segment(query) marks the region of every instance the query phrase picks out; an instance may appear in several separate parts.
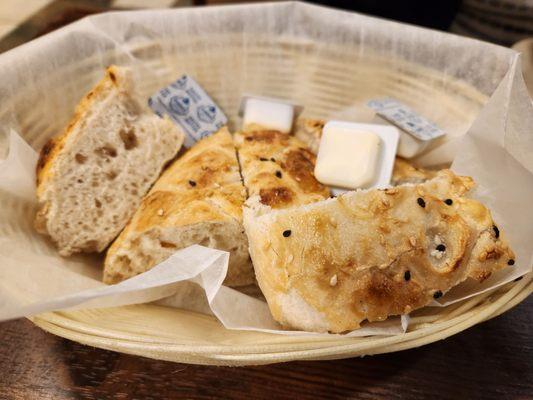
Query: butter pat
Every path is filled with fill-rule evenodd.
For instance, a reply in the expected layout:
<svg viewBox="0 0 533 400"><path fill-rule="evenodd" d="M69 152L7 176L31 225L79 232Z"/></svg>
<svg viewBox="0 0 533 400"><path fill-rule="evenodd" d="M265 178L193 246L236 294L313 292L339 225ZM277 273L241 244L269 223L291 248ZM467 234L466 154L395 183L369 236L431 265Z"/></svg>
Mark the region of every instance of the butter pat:
<svg viewBox="0 0 533 400"><path fill-rule="evenodd" d="M272 99L250 97L245 99L244 103L243 120L243 129L246 130L253 126L258 126L262 128L274 130L286 133L290 132L292 128L294 117L294 105Z"/></svg>
<svg viewBox="0 0 533 400"><path fill-rule="evenodd" d="M322 135L315 168L315 177L322 183L334 187L348 189L380 187L387 187L390 182L399 135L398 129L391 126L353 123L340 121L330 121L324 127ZM333 190L335 195L343 191Z"/></svg>

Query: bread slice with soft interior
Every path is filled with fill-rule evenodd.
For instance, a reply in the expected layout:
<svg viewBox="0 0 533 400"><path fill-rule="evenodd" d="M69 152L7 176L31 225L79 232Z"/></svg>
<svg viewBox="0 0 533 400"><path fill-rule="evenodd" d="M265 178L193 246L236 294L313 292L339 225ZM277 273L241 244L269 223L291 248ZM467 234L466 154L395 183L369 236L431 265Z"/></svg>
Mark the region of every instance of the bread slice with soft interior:
<svg viewBox="0 0 533 400"><path fill-rule="evenodd" d="M258 196L249 199L244 211L244 221L257 280L275 319L285 326L308 331L328 332L341 332L357 329L364 320L381 321L392 315L404 314L428 304L468 277L482 282L495 271L514 263L514 255L501 231L495 224L488 209L480 203L464 196L473 186L472 178L455 176L449 169L437 173L436 177L418 185L408 184L384 190L373 189L349 192L338 197L299 207L265 212Z"/></svg>
<svg viewBox="0 0 533 400"><path fill-rule="evenodd" d="M242 207L246 197L246 192L241 180L234 144L231 135L225 127L218 132L203 139L168 167L145 198L128 225L109 249L105 260L104 281L108 283L114 283L146 271L169 257L177 250L194 244L198 244L230 252L228 272L225 283L231 286L240 286L254 283L254 275L248 251L248 243L242 223Z"/></svg>
<svg viewBox="0 0 533 400"><path fill-rule="evenodd" d="M77 252L99 252L105 249L124 227L145 194L160 174L164 166L176 155L184 140L184 133L168 119L161 119L139 102L133 86L131 71L127 68L112 66L106 70L104 78L85 96L76 108L74 117L62 134L51 139L42 149L37 167L37 195L39 207L35 221L36 229L40 232L49 235L57 246L61 255L67 256Z"/></svg>

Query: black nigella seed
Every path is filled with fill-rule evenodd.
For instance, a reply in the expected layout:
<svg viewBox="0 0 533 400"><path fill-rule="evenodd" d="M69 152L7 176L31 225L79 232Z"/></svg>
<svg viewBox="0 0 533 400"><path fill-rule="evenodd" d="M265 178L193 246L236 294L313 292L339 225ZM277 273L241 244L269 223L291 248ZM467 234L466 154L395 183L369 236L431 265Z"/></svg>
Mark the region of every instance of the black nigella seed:
<svg viewBox="0 0 533 400"><path fill-rule="evenodd" d="M513 281L516 282L517 282L523 279L523 276L521 276L517 278Z"/></svg>
<svg viewBox="0 0 533 400"><path fill-rule="evenodd" d="M404 276L405 281L409 281L411 278L411 276L410 271L405 271Z"/></svg>
<svg viewBox="0 0 533 400"><path fill-rule="evenodd" d="M189 180L189 183L191 187L195 187L196 186L196 182L192 180Z"/></svg>
<svg viewBox="0 0 533 400"><path fill-rule="evenodd" d="M440 298L440 296L441 298L443 294L442 291L439 290L435 292L433 296L436 299Z"/></svg>
<svg viewBox="0 0 533 400"><path fill-rule="evenodd" d="M263 157L258 158L261 160L259 161L264 161L262 162L267 161L268 161L268 159Z"/></svg>
<svg viewBox="0 0 533 400"><path fill-rule="evenodd" d="M507 264L511 266L515 264L515 260L513 259L509 259L507 263Z"/></svg>
<svg viewBox="0 0 533 400"><path fill-rule="evenodd" d="M273 158L269 159L273 162L276 162L275 158Z"/></svg>
<svg viewBox="0 0 533 400"><path fill-rule="evenodd" d="M418 205L422 207L423 208L425 208L425 204L426 206L424 199L420 198L418 198L417 201Z"/></svg>
<svg viewBox="0 0 533 400"><path fill-rule="evenodd" d="M444 252L446 249L445 245L441 244L440 244L436 246L436 250L441 251L439 252Z"/></svg>
<svg viewBox="0 0 533 400"><path fill-rule="evenodd" d="M494 226L492 227L495 234L495 237L498 239L500 235L500 233L498 227L496 225L492 225Z"/></svg>
<svg viewBox="0 0 533 400"><path fill-rule="evenodd" d="M452 205L453 203L452 199L447 199L443 201L445 202L444 203L447 205Z"/></svg>
<svg viewBox="0 0 533 400"><path fill-rule="evenodd" d="M286 230L284 231L283 232L283 236L285 237L289 237L291 234L291 230Z"/></svg>
<svg viewBox="0 0 533 400"><path fill-rule="evenodd" d="M276 175L277 178L282 178L282 173L280 171L276 171L275 175Z"/></svg>

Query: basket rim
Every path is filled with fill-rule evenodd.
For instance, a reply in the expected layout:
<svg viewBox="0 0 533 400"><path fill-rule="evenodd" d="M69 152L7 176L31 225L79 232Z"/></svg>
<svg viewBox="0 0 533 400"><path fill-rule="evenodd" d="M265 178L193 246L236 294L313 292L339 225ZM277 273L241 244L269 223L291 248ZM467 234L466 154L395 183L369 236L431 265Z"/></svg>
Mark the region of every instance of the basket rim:
<svg viewBox="0 0 533 400"><path fill-rule="evenodd" d="M33 323L47 332L88 345L109 350L177 362L225 365L249 365L291 361L296 360L310 360L353 357L359 355L372 355L399 351L417 347L437 341L458 333L470 327L499 315L520 303L533 292L533 273L528 273L520 282L512 282L505 287L495 289L482 298L480 302L469 310L444 321L424 323L419 327L403 334L389 336L347 337L326 339L322 338L300 337L304 343L293 342L272 344L212 345L196 345L157 341L148 342L122 337L118 334L106 336L95 334L94 326L76 321L70 317L81 311L55 312L43 314L30 318ZM492 296L498 296L494 301Z"/></svg>

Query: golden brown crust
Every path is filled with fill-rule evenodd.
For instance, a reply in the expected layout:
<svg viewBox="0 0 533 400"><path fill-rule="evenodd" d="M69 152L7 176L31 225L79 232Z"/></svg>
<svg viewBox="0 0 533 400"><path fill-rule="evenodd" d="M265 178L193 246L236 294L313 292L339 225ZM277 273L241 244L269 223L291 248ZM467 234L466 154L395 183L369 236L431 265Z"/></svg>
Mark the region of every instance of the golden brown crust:
<svg viewBox="0 0 533 400"><path fill-rule="evenodd" d="M433 178L436 175L437 171L429 170L415 167L407 161L400 157L396 157L393 171L391 181L391 185L399 185L407 183L413 183L417 184Z"/></svg>
<svg viewBox="0 0 533 400"><path fill-rule="evenodd" d="M259 195L262 204L275 208L285 208L314 202L329 197L329 190L317 181L313 173L316 158L314 154L306 148L304 144L290 135L270 130L255 130L236 133L236 142L245 185L247 187L249 196Z"/></svg>
<svg viewBox="0 0 533 400"><path fill-rule="evenodd" d="M331 332L341 332L358 328L362 320L378 321L393 315L403 314L424 306L467 278L483 280L494 271L503 268L514 256L500 231L498 236L489 234L493 224L489 211L478 202L462 197L473 185L471 178L455 176L451 171L441 171L434 180L415 186L404 186L383 190L352 192L333 199L303 207L277 211L259 216L246 212L245 225L250 242L250 250L258 281L276 320L296 328L321 330L320 324L305 325L298 317L301 307L294 307L294 298L303 299Z"/></svg>
<svg viewBox="0 0 533 400"><path fill-rule="evenodd" d="M128 272L116 271L114 264L118 253L128 252L132 239L145 234L150 236L154 230L163 231L167 228L183 228L204 223L214 224L228 222L242 224L242 206L245 200L246 193L240 177L233 140L226 127L218 132L201 140L167 168L145 198L127 226L108 250L105 263L105 281L116 282L119 276L128 277ZM156 264L145 265L145 271ZM231 277L236 281L240 277ZM252 283L246 280L242 283Z"/></svg>

